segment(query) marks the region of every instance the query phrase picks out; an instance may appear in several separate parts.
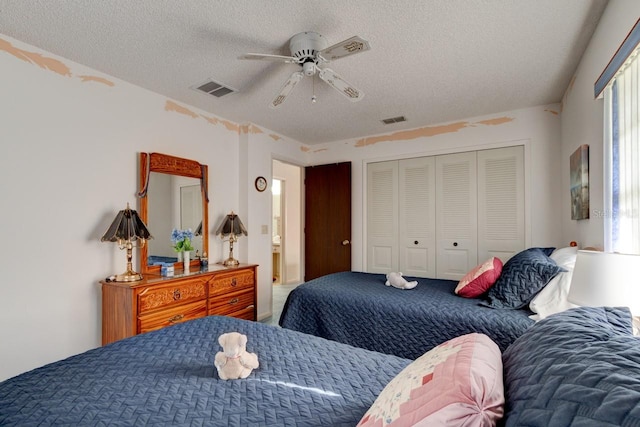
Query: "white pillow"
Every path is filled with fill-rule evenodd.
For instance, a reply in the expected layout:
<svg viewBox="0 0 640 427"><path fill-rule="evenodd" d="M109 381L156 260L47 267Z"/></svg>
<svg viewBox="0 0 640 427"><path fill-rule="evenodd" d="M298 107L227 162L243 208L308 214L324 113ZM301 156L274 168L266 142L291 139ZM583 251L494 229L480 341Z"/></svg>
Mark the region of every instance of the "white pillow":
<svg viewBox="0 0 640 427"><path fill-rule="evenodd" d="M558 265L566 269L570 269L572 271L575 265L577 255L578 247L566 247L564 248L556 249L550 256Z"/></svg>
<svg viewBox="0 0 640 427"><path fill-rule="evenodd" d="M552 314L567 310L576 306L567 300L577 253L577 247L568 247L555 250L550 256L556 263L567 271L558 273L533 299L530 303L529 308L538 315L530 317L536 320L540 320Z"/></svg>

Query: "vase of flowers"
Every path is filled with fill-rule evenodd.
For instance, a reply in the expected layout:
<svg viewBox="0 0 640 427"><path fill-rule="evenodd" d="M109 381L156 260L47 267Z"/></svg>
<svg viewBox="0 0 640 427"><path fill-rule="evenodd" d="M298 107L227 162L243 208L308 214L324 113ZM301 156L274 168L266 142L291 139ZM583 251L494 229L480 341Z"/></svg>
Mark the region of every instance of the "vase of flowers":
<svg viewBox="0 0 640 427"><path fill-rule="evenodd" d="M192 245L192 240L194 235L191 229L181 230L173 229L171 236L171 240L173 244L173 248L175 252L182 256L183 266L184 270L188 270L190 261L190 252L194 249Z"/></svg>

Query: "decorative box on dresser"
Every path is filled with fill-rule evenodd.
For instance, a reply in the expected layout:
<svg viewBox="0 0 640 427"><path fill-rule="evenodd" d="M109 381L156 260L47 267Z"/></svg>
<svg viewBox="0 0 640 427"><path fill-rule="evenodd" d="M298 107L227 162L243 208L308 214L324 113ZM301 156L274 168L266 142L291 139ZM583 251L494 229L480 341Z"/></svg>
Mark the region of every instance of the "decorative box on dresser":
<svg viewBox="0 0 640 427"><path fill-rule="evenodd" d="M256 321L256 300L257 264L241 264L236 267L225 267L216 263L199 270L193 270L189 273L166 277L146 274L143 280L136 282L112 282L102 281L102 344L105 345L118 340L208 315L222 315Z"/></svg>

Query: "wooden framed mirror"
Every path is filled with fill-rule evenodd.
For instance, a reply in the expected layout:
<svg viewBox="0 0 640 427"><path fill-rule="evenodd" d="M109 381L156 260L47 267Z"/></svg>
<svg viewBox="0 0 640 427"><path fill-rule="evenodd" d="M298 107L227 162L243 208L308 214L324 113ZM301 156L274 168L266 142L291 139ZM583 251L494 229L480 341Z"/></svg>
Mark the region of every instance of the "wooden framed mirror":
<svg viewBox="0 0 640 427"><path fill-rule="evenodd" d="M140 176L139 213L153 237L141 248L140 269L143 274L160 274L161 267L155 262L173 262L175 271L183 270L183 264L172 249L171 234L172 229L191 229L195 234L198 228L202 232L193 239L194 252L191 256L190 266L192 271L200 271L200 259L196 257L196 250L200 256L208 252L208 171L207 166L196 161L159 153L140 153Z"/></svg>

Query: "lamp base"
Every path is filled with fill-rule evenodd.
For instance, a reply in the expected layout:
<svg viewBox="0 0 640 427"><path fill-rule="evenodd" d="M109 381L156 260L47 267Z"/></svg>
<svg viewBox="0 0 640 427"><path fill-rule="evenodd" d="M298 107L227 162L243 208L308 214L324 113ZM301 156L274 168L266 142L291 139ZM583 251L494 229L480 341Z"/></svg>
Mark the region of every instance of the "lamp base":
<svg viewBox="0 0 640 427"><path fill-rule="evenodd" d="M133 282L142 280L143 277L142 274L130 270L127 271L121 274L116 275L114 281L117 282Z"/></svg>
<svg viewBox="0 0 640 427"><path fill-rule="evenodd" d="M227 267L234 267L239 265L239 261L232 257L230 257L224 261L223 262L222 264Z"/></svg>

